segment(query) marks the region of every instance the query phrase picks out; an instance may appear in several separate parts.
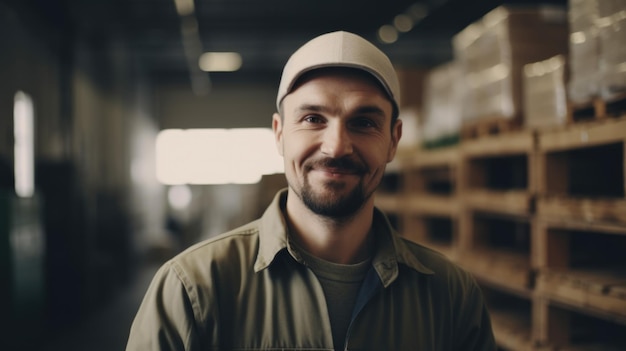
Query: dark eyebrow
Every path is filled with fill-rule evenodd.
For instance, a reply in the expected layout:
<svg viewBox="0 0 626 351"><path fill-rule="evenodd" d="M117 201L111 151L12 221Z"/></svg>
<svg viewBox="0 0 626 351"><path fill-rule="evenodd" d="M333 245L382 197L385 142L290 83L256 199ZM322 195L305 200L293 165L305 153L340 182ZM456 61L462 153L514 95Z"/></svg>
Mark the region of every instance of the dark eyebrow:
<svg viewBox="0 0 626 351"><path fill-rule="evenodd" d="M321 105L307 104L303 104L296 109L296 111L301 112L321 112L328 111L328 109Z"/></svg>
<svg viewBox="0 0 626 351"><path fill-rule="evenodd" d="M373 105L368 105L359 107L355 110L354 110L352 114L359 115L367 114L370 115L378 115L384 118L385 112L380 107ZM301 112L329 112L330 110L326 107L321 105L309 104L303 104L296 109L296 111Z"/></svg>
<svg viewBox="0 0 626 351"><path fill-rule="evenodd" d="M369 114L380 115L381 117L385 117L385 113L382 109L377 106L372 105L370 106L363 106L358 108L353 112L356 114Z"/></svg>

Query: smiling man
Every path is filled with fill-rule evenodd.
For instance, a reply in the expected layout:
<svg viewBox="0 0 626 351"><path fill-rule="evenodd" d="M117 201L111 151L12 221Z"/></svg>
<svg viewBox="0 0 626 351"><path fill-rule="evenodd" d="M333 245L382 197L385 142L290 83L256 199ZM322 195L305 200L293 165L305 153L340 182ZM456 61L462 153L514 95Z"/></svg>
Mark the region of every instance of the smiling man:
<svg viewBox="0 0 626 351"><path fill-rule="evenodd" d="M316 70L300 78L297 85L283 100L282 115L274 114L273 126L278 140L280 153L285 158L286 174L290 187L305 204L316 214L332 218L339 219L353 215L371 200L374 192L383 175L386 163L393 159L401 132L401 121L391 119L393 104L370 75L354 68L328 68Z"/></svg>
<svg viewBox="0 0 626 351"><path fill-rule="evenodd" d="M372 224L374 193L383 176L386 164L392 160L401 134L401 121L393 117L394 104L380 84L372 75L362 70L348 66L319 68L302 74L284 98L278 101L281 113L273 115L273 124L279 151L285 160L285 172L289 187L286 205L287 219L294 239L307 251L335 263L354 263L355 258L366 257L370 250L369 230Z"/></svg>
<svg viewBox="0 0 626 351"><path fill-rule="evenodd" d="M279 192L261 219L222 235L195 245L162 266L147 292L131 329L127 350L496 350L490 320L479 288L471 276L438 253L402 238L394 231L384 214L374 207L374 193L382 178L387 164L394 159L403 124L398 118L399 85L393 66L385 54L361 37L348 32L333 32L314 38L295 52L285 66L278 91L277 110L272 120L278 151L283 157L288 188Z"/></svg>

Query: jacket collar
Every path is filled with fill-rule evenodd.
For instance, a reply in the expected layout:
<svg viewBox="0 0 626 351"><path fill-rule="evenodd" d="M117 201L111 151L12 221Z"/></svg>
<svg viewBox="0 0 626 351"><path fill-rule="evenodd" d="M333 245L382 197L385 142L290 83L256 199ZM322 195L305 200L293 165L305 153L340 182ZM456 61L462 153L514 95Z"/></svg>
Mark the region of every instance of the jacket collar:
<svg viewBox="0 0 626 351"><path fill-rule="evenodd" d="M380 210L375 209L373 224L376 235L376 241L377 249L373 259L372 264L384 286L388 286L397 278L399 271L399 264L403 264L423 274L435 274L432 270L424 266L395 231L384 214ZM286 223L283 212L285 208L287 193L287 189L283 189L277 193L274 199L261 218L259 225L259 250L254 267L255 271L258 272L270 266L280 251L287 248L292 255L298 250L292 250L289 242ZM293 257L299 261L300 257Z"/></svg>

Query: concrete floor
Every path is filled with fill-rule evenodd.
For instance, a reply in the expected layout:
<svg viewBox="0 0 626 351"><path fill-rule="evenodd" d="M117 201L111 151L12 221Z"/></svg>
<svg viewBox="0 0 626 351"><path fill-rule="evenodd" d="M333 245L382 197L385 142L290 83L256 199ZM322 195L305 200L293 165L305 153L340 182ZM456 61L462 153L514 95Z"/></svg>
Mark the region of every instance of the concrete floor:
<svg viewBox="0 0 626 351"><path fill-rule="evenodd" d="M154 274L158 268L158 264L148 264L142 267L133 282L117 292L106 304L77 324L52 336L40 350L45 351L113 351L124 350L131 324L147 288Z"/></svg>

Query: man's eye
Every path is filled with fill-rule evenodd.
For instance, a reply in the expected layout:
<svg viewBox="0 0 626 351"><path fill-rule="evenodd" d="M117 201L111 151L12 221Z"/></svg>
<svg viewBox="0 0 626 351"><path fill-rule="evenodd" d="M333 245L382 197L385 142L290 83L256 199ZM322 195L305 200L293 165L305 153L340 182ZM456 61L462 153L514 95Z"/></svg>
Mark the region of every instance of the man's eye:
<svg viewBox="0 0 626 351"><path fill-rule="evenodd" d="M376 123L370 119L366 118L360 118L352 121L352 126L356 128L371 128L376 127Z"/></svg>
<svg viewBox="0 0 626 351"><path fill-rule="evenodd" d="M304 118L304 121L313 124L318 124L323 123L323 119L321 117L317 116L308 116Z"/></svg>

